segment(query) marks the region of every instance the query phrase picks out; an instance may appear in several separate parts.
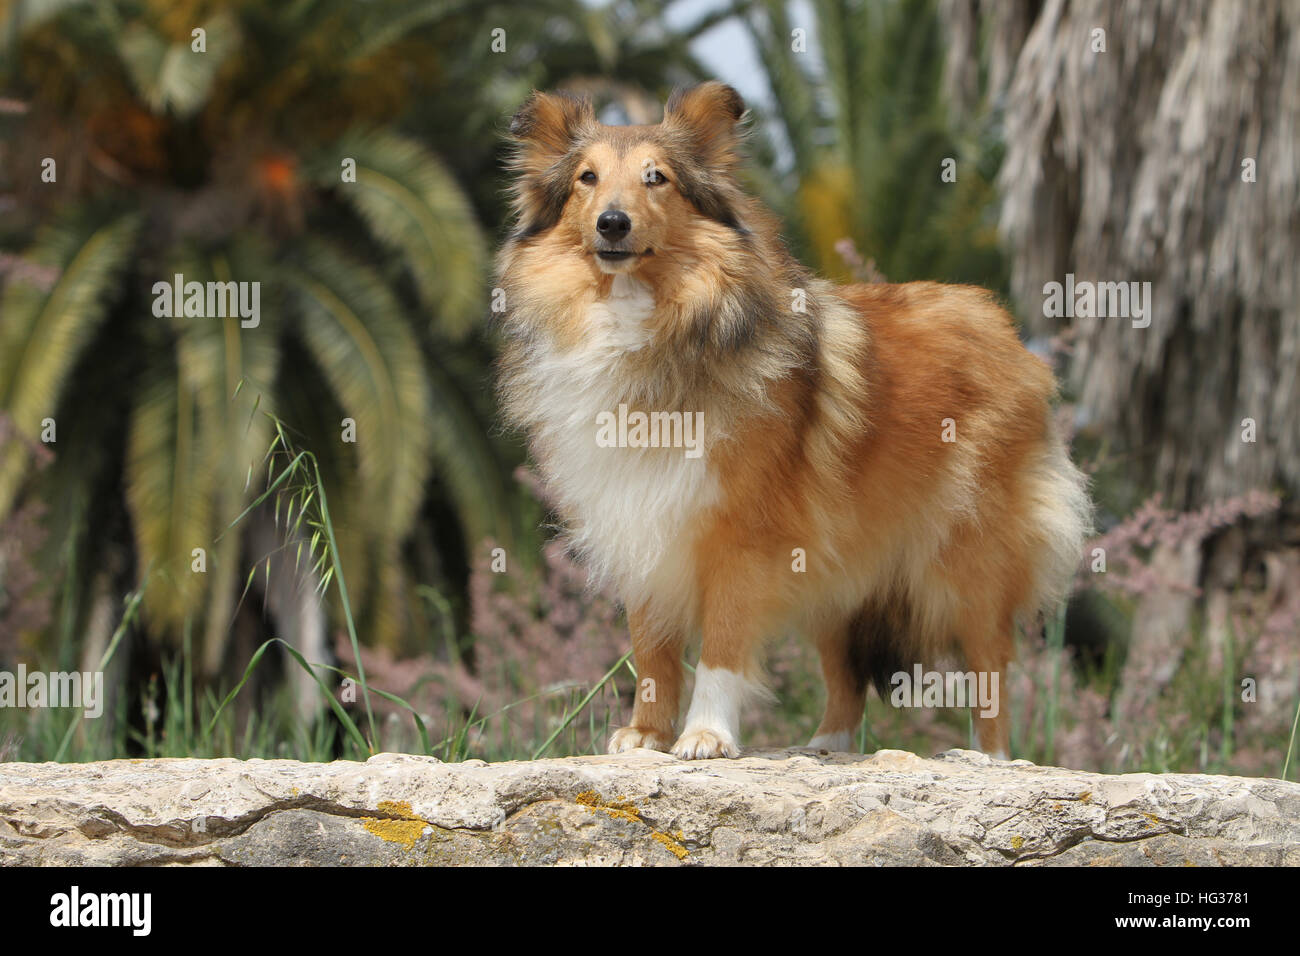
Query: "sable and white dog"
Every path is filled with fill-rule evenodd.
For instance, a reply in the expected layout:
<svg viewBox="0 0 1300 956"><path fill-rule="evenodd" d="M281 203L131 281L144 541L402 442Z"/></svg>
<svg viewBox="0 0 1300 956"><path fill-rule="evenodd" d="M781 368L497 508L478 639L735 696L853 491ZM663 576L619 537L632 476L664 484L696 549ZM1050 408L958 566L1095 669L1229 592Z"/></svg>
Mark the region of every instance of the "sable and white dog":
<svg viewBox="0 0 1300 956"><path fill-rule="evenodd" d="M1011 320L986 290L927 282L839 286L814 277L787 253L773 217L736 182L742 100L731 87L713 81L672 95L659 126L605 127L585 100L536 92L513 119L516 227L498 256L506 346L498 369L505 412L523 430L573 541L597 580L612 584L627 610L637 673L654 694L638 693L630 724L612 735L611 753L646 746L689 758L739 755L739 714L748 694L761 691L763 639L794 629L808 634L820 652L829 701L812 746L846 750L863 711L867 683L886 689L893 673L955 653L974 671L1003 674L1012 656L1014 623L1062 601L1080 556L1091 513L1084 481L1051 427L1052 374L1018 339ZM995 716L975 718L982 749L1006 752L1009 731L1005 704ZM687 642L701 644L693 695L680 735L676 734Z"/></svg>

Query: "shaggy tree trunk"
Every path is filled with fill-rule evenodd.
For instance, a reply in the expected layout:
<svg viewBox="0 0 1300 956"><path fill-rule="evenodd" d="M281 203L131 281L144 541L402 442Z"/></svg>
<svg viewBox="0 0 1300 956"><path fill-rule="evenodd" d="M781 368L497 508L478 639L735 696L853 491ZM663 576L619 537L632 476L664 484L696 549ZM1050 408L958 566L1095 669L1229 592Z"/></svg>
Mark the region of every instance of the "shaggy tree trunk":
<svg viewBox="0 0 1300 956"><path fill-rule="evenodd" d="M1067 334L1074 350L1067 377L1085 422L1111 442L1137 488L1160 493L1166 506L1186 512L1259 489L1284 491L1281 518L1228 528L1231 509L1212 509L1204 546L1188 551L1185 541L1165 540L1155 550L1151 566L1172 578L1138 604L1117 708L1137 721L1168 679L1196 619L1204 619L1215 663L1226 662L1225 674L1259 676L1260 709L1274 718L1295 706L1295 636L1300 627L1300 423L1300 279L1300 3L1288 0L1048 0L1044 3L942 0L949 41L946 80L954 117L1000 118L1006 153L1000 176L1000 227L1012 264L1012 295L1033 334ZM1079 281L1150 283L1148 327L1120 317L1057 319L1045 314L1045 283L1064 283L1069 272ZM1231 616L1241 593L1252 591L1257 623L1248 660L1228 658L1242 631ZM1187 596L1204 590L1199 608Z"/></svg>
<svg viewBox="0 0 1300 956"><path fill-rule="evenodd" d="M1179 509L1277 484L1300 490L1300 309L1296 305L1300 250L1300 4L1286 0L1080 0L1034 4L951 0L944 5L951 29L948 86L962 108L979 97L977 39L982 24L989 101L1004 110L1005 159L1001 173L1001 228L1012 258L1012 293L1035 332L1061 330L1042 311L1044 285L1073 273L1078 281L1151 282L1150 326L1144 329L1117 318L1076 319L1070 381L1097 428L1124 441L1139 480ZM1256 423L1256 442L1242 441L1244 419ZM1093 52L1101 29L1106 52Z"/></svg>

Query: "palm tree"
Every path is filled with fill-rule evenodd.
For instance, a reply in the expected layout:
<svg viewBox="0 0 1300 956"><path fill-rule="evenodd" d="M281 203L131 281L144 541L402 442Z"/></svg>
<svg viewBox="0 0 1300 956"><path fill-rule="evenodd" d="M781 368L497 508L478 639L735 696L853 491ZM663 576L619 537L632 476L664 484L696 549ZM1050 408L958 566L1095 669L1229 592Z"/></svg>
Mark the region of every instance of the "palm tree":
<svg viewBox="0 0 1300 956"><path fill-rule="evenodd" d="M353 599L364 607L362 631L371 642L397 641L422 612L410 582L466 560L463 550L489 538L511 548L528 534L525 508L511 478L520 451L496 433L487 370L492 344L480 327L490 301L483 217L500 218L499 129L530 88L616 71L622 82L659 88L696 70L684 46L690 36L662 30L650 5L627 2L596 12L577 0L541 3L522 13L506 3L297 0L271 4L241 0L8 0L0 9L6 171L0 172L0 201L8 204L0 241L19 252L0 258L0 412L22 439L0 445L0 521L27 497L54 502L47 566L63 569L59 629L67 636L86 628L98 596L150 573L143 604L149 632L172 641L193 629L210 673L223 661L245 567L263 555L248 536L219 535L263 487L273 411L321 461ZM258 283L261 321L156 314L155 286L180 274L186 283ZM54 464L37 471L33 448L47 418L56 423ZM207 549L207 573L193 573L195 548ZM55 181L41 181L44 158L54 158ZM506 49L494 49L490 32L499 20ZM345 418L355 424L355 441L345 440Z"/></svg>

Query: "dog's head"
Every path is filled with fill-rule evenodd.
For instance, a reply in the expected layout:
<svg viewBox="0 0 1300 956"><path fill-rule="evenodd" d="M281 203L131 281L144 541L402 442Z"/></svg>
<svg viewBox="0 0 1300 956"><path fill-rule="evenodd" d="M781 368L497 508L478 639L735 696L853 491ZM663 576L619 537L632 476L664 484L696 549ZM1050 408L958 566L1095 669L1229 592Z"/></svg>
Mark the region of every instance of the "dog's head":
<svg viewBox="0 0 1300 956"><path fill-rule="evenodd" d="M511 164L518 177L515 186L516 242L551 234L565 252L586 257L603 273L636 273L648 279L663 278L672 263L700 254L701 243L728 244L746 233L747 201L735 178L741 121L746 109L739 94L728 85L714 81L675 92L667 102L663 120L659 125L610 127L599 123L589 102L566 94L534 93L514 117L509 128L517 146Z"/></svg>

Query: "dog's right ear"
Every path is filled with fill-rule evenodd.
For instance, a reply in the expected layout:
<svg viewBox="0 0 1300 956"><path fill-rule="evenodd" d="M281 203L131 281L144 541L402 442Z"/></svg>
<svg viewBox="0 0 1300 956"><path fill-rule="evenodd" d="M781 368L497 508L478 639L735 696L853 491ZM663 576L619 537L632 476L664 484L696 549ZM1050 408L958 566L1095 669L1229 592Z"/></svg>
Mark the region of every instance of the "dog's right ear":
<svg viewBox="0 0 1300 956"><path fill-rule="evenodd" d="M515 142L515 149L510 159L510 168L518 175L513 187L515 213L518 223L516 238L526 238L548 229L558 221L568 197L576 171L577 158L573 150L574 143L597 121L589 100L562 93L550 94L535 91L513 117L509 130Z"/></svg>
<svg viewBox="0 0 1300 956"><path fill-rule="evenodd" d="M511 120L509 131L519 146L516 167L524 172L540 172L551 166L568 153L573 143L584 130L597 122L590 100L564 93L545 93L534 91Z"/></svg>

